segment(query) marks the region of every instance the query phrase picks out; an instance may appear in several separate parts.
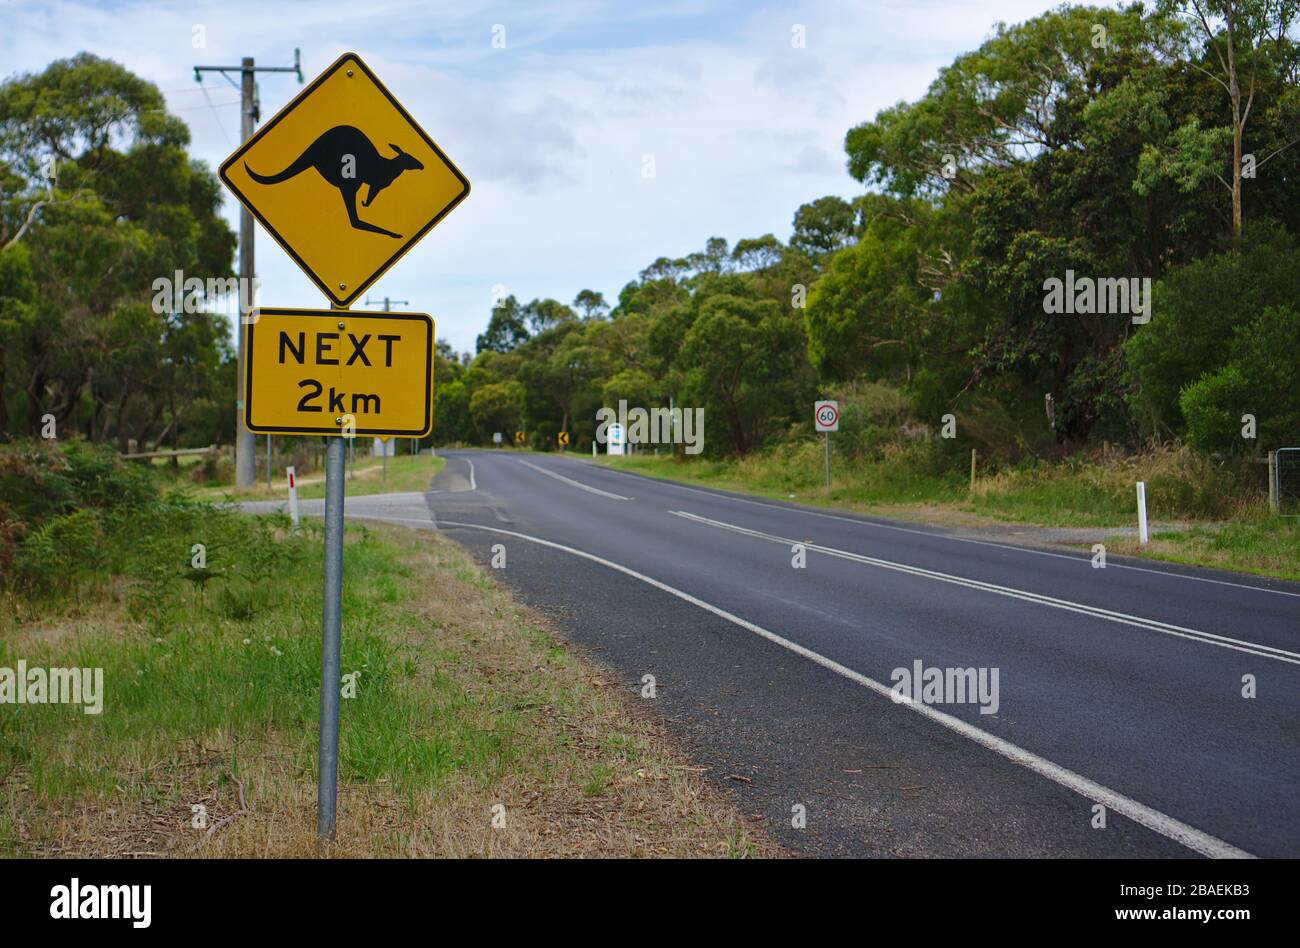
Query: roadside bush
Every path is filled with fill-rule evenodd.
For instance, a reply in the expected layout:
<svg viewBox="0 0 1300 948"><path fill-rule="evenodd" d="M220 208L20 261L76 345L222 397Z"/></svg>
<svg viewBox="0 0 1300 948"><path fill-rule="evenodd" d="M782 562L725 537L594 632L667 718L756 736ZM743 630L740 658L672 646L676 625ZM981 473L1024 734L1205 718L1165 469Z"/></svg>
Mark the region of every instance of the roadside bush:
<svg viewBox="0 0 1300 948"><path fill-rule="evenodd" d="M1243 238L1234 248L1170 270L1156 285L1152 321L1135 332L1125 345L1136 408L1145 405L1167 429L1179 435L1192 420L1186 416L1188 408L1199 411L1212 394L1229 394L1224 380L1211 392L1189 405L1183 401L1187 388L1223 369L1237 355L1229 341L1255 326L1270 321L1269 308L1291 306L1300 294L1300 242L1277 223L1261 220L1247 223ZM1262 389L1269 381L1271 359L1261 363L1240 363L1239 373L1242 384ZM1290 356L1292 366L1296 363L1294 349L1274 351L1273 358ZM1294 392L1273 390L1276 396L1294 398ZM1231 406L1237 417L1252 408ZM1213 434L1203 426L1197 436Z"/></svg>
<svg viewBox="0 0 1300 948"><path fill-rule="evenodd" d="M1157 449L1137 455L1102 458L1079 455L1053 464L1028 464L979 478L972 504L976 511L1058 524L1129 521L1136 519L1136 482L1145 481L1150 515L1155 520L1188 519L1228 519L1261 502L1241 468L1217 463L1184 445Z"/></svg>
<svg viewBox="0 0 1300 948"><path fill-rule="evenodd" d="M319 455L319 449L311 444L303 442L296 442L292 449L289 463L294 466L296 475L300 477L313 473L317 468L317 462Z"/></svg>
<svg viewBox="0 0 1300 948"><path fill-rule="evenodd" d="M1225 365L1184 388L1179 403L1187 424L1187 440L1200 449L1236 454L1258 453L1260 448L1293 444L1300 436L1300 316L1300 310L1283 306L1267 308L1256 320L1238 329L1230 348L1231 358ZM1257 417L1256 439L1242 438L1242 417L1246 412Z"/></svg>
<svg viewBox="0 0 1300 948"><path fill-rule="evenodd" d="M30 534L17 549L13 571L19 583L33 590L66 590L75 586L81 577L94 573L105 559L102 514L93 508L87 508L50 519Z"/></svg>
<svg viewBox="0 0 1300 948"><path fill-rule="evenodd" d="M102 551L103 514L110 511L136 511L154 500L157 491L147 471L124 464L110 446L90 446L74 440L60 444L46 441L24 440L0 446L0 584L18 577L30 587L48 589L71 584L74 578L97 567Z"/></svg>
<svg viewBox="0 0 1300 948"><path fill-rule="evenodd" d="M160 492L150 468L123 463L111 448L89 447L76 442L59 445L30 441L0 446L0 582L26 595L67 595L116 575L134 581L131 595L143 600L139 607L148 612L148 599L159 597L168 585L189 581L201 587L214 580L247 584L274 573L304 553L302 542L285 542L287 517L246 518L227 508L197 501L178 491ZM201 544L206 562L201 570L192 566L196 544ZM246 611L237 605L237 592L224 602L232 614ZM313 535L309 525L301 536Z"/></svg>
<svg viewBox="0 0 1300 948"><path fill-rule="evenodd" d="M933 417L922 416L914 398L902 389L885 383L860 379L834 388L829 396L839 402L841 413L840 431L832 435L832 449L839 455L867 461L882 461L888 456L896 462L903 454L918 464L917 473L931 475L967 469L970 448L977 448L983 463L1005 464L1024 456L1030 446L1021 430L1022 426L1006 409L1001 400L985 395L967 395L956 405ZM942 439L943 414L951 410L957 422L956 438ZM796 438L811 431L810 423L793 426L789 435ZM1040 448L1047 434L1045 428L1031 432Z"/></svg>
<svg viewBox="0 0 1300 948"><path fill-rule="evenodd" d="M24 440L0 446L0 501L8 518L23 521L33 528L51 518L77 509L90 507L99 509L136 507L148 502L156 495L156 488L147 470L125 464L111 447L72 441L59 444L44 441Z"/></svg>
<svg viewBox="0 0 1300 948"><path fill-rule="evenodd" d="M835 441L834 449L852 456L864 458L878 457L884 445L905 440L904 427L915 425L916 417L912 402L901 390L886 384L864 380L860 380L836 387L830 396L839 403L841 413L840 430L832 436ZM811 430L811 420L806 429Z"/></svg>
<svg viewBox="0 0 1300 948"><path fill-rule="evenodd" d="M19 545L27 533L27 525L21 521L14 518L6 511L3 504L0 504L0 584L4 577L11 574Z"/></svg>

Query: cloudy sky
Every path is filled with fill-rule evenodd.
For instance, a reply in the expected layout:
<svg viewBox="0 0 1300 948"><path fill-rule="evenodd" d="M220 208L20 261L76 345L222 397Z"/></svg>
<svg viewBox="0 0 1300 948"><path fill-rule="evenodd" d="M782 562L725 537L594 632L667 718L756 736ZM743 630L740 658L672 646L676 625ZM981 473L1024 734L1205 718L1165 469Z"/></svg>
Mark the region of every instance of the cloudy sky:
<svg viewBox="0 0 1300 948"><path fill-rule="evenodd" d="M680 256L701 248L708 237L789 236L792 214L800 204L826 194L855 195L862 189L844 170L843 137L847 129L894 102L921 96L939 68L983 41L996 21L1017 22L1057 5L1046 0L905 0L733 2L729 0L487 3L402 0L223 0L207 3L144 0L1 0L0 52L6 75L42 69L52 60L85 50L117 60L163 89L171 109L190 125L194 154L215 168L239 142L238 91L216 73L194 82L194 64L236 64L250 54L261 65L288 65L299 46L308 82L346 50L358 52L472 182L471 196L370 290L370 299L387 295L436 316L439 334L464 351L487 322L494 286L523 299L549 296L568 302L586 286L614 301L620 288L658 256ZM257 266L263 304L323 308L324 298L270 237L258 231ZM264 74L259 78L262 118L269 118L300 89L292 75ZM225 214L237 228L237 204L229 198ZM646 156L653 156L654 178L642 175ZM803 26L804 48L791 42L796 26Z"/></svg>

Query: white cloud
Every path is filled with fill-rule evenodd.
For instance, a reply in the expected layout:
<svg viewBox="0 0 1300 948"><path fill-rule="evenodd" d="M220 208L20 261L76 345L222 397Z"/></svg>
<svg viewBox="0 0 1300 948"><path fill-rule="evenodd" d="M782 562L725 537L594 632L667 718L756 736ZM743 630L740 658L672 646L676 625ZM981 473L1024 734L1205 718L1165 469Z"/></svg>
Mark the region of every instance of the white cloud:
<svg viewBox="0 0 1300 948"><path fill-rule="evenodd" d="M1017 21L1056 5L1048 0L1004 0L996 8L965 0L894 0L865 4L821 2L751 4L730 0L698 0L656 5L579 0L483 7L451 2L323 0L289 5L247 0L164 5L148 0L20 0L6 5L0 51L10 72L40 70L52 60L85 50L117 60L166 91L170 107L190 124L195 154L214 167L228 154L240 128L236 91L212 73L204 78L212 110L190 71L194 64L234 64L249 54L262 64L286 65L299 45L308 79L346 50L358 51L471 180L473 194L373 289L435 314L441 333L460 349L469 348L487 320L491 287L500 282L519 297L552 296L567 302L585 286L611 297L653 259L698 250L709 236L787 235L797 205L829 193L851 196L862 190L844 171L844 132L890 104L922 95L939 68L988 37L995 17ZM324 306L322 297L266 234L256 244L263 301L277 305ZM290 75L259 76L264 119L299 91ZM506 26L507 49L491 48L492 25ZM807 48L791 47L791 26L805 24ZM205 25L207 48L190 45L195 24ZM653 154L657 176L642 178L642 158ZM238 211L231 200L226 215L235 227Z"/></svg>
<svg viewBox="0 0 1300 948"><path fill-rule="evenodd" d="M809 145L803 147L794 161L781 167L788 171L797 174L831 176L842 166L823 149L816 146Z"/></svg>

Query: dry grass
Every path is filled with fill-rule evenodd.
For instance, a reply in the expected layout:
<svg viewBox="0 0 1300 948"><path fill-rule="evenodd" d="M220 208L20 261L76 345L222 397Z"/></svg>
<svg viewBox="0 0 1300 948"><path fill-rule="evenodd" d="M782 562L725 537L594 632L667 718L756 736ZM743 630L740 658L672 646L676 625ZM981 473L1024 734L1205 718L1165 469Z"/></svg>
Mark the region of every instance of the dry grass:
<svg viewBox="0 0 1300 948"><path fill-rule="evenodd" d="M383 457L361 456L351 468L346 487L349 496L394 492L424 491L446 462L441 456L399 454L388 459L386 473ZM286 476L281 468L269 489L263 477L250 486L242 489L229 485L192 487L193 497L211 502L265 500L288 501L288 489ZM320 499L324 497L324 472L297 477L299 499Z"/></svg>
<svg viewBox="0 0 1300 948"><path fill-rule="evenodd" d="M435 781L413 786L384 778L359 779L345 768L340 781L338 841L324 848L315 840L315 760L313 735L219 729L167 744L143 736L111 747L80 740L54 742L43 751L74 765L84 767L89 752L105 778L97 791L77 782L63 785L19 767L0 777L0 851L35 856L368 857L580 857L780 855L779 848L741 818L723 791L705 784L633 693L574 653L542 619L517 603L457 546L441 535L386 526L370 528L370 540L394 547L407 569L383 633L397 651L407 671L394 686L415 697L437 692L445 718L436 723L461 739L490 738L486 753L466 753ZM139 632L111 598L97 607L93 623L77 618L8 627L15 650L72 637L128 637ZM206 807L206 829L191 827L195 805Z"/></svg>

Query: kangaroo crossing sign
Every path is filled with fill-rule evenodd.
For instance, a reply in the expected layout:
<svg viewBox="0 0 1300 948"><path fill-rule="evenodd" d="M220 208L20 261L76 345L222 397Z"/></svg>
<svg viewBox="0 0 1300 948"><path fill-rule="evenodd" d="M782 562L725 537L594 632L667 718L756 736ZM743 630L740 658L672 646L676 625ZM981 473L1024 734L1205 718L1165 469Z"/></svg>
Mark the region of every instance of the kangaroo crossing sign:
<svg viewBox="0 0 1300 948"><path fill-rule="evenodd" d="M469 182L356 54L342 56L223 163L218 173L226 185L336 306L347 307L469 194Z"/></svg>
<svg viewBox="0 0 1300 948"><path fill-rule="evenodd" d="M245 325L245 424L255 433L422 437L432 432L434 323L429 315L412 313L375 313L266 308L255 310Z"/></svg>
<svg viewBox="0 0 1300 948"><path fill-rule="evenodd" d="M317 827L318 837L333 840L336 828L346 441L360 436L423 438L433 431L434 321L421 313L354 313L346 308L468 194L469 183L355 53L342 56L222 164L219 177L330 299L333 310L257 308L243 320L242 365L243 423L253 433L327 436Z"/></svg>

